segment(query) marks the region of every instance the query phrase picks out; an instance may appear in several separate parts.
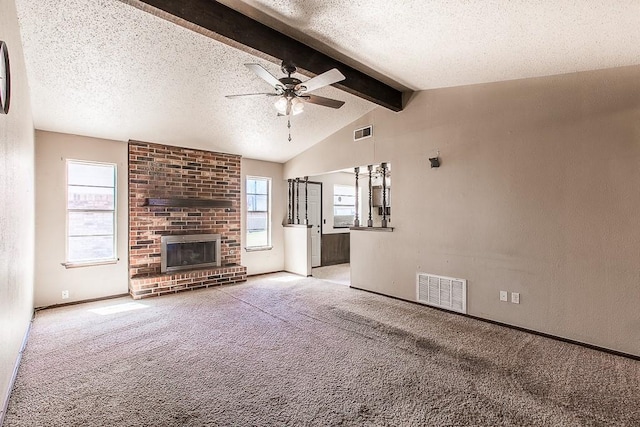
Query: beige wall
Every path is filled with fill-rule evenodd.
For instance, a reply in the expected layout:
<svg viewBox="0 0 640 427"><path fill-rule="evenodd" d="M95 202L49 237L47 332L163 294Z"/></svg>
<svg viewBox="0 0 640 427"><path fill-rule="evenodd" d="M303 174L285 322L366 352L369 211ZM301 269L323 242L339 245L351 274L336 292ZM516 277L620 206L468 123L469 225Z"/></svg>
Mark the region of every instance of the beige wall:
<svg viewBox="0 0 640 427"><path fill-rule="evenodd" d="M35 306L40 307L63 303L128 293L128 280L127 265L128 261L127 176L127 143L123 142L41 131L36 131L36 257L35 280ZM66 159L82 160L113 163L117 164L117 254L120 260L115 264L90 266L66 269L61 263L65 262L66 244ZM61 295L63 290L69 290L69 299L62 300Z"/></svg>
<svg viewBox="0 0 640 427"><path fill-rule="evenodd" d="M640 309L640 226L640 66L573 74L428 91L415 94L403 112L395 113L379 108L285 164L285 178L389 160L393 166L393 233L352 232L352 285L415 301L416 272L426 272L468 279L468 313L474 315L640 356ZM352 143L352 129L373 122L374 137L362 143ZM520 292L521 304L499 302L499 290ZM428 159L440 151L442 167L431 170Z"/></svg>
<svg viewBox="0 0 640 427"><path fill-rule="evenodd" d="M304 276L311 276L312 268L312 252L311 229L304 225L287 225L284 229L284 244L285 248L284 261L284 270L288 272Z"/></svg>
<svg viewBox="0 0 640 427"><path fill-rule="evenodd" d="M286 215L285 207L286 199L286 183L283 179L283 164L261 161L243 158L241 162L242 187L242 265L246 266L248 275L253 275L284 270L284 234L282 225ZM272 249L260 251L246 251L246 176L268 177L272 179L272 196L271 237Z"/></svg>
<svg viewBox="0 0 640 427"><path fill-rule="evenodd" d="M20 349L33 313L34 215L34 133L29 92L14 0L0 1L0 39L6 42L9 54L12 79L10 109L8 115L0 114L0 330L0 423L1 423L11 380L18 358Z"/></svg>

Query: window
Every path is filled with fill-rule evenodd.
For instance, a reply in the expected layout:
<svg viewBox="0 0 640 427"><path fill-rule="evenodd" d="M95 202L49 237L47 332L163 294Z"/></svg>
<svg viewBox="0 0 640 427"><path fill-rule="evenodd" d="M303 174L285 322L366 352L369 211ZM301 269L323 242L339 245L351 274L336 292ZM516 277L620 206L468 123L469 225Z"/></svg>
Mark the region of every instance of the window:
<svg viewBox="0 0 640 427"><path fill-rule="evenodd" d="M246 249L270 249L270 210L271 203L270 198L271 182L271 178L255 177L247 177L246 182L247 213L246 238Z"/></svg>
<svg viewBox="0 0 640 427"><path fill-rule="evenodd" d="M355 217L355 186L338 185L334 185L333 213L334 217L334 221L333 228L345 228L353 226Z"/></svg>
<svg viewBox="0 0 640 427"><path fill-rule="evenodd" d="M67 160L67 266L75 264L90 264L106 262L112 262L116 260L115 240L116 220L116 164L95 163Z"/></svg>

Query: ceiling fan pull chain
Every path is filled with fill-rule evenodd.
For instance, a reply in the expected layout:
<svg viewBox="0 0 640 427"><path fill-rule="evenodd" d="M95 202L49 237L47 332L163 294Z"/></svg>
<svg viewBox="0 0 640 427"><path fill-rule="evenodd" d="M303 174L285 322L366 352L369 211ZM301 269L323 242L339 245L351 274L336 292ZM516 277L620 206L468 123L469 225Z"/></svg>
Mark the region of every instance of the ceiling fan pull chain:
<svg viewBox="0 0 640 427"><path fill-rule="evenodd" d="M290 143L292 139L291 137L291 133L290 129L291 129L290 119L288 119L288 129L289 133L288 140Z"/></svg>

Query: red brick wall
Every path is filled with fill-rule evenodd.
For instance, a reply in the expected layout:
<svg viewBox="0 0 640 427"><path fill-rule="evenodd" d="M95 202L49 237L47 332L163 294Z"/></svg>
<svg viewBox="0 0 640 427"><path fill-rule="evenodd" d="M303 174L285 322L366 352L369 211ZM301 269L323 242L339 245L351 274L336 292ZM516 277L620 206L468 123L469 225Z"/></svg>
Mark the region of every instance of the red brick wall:
<svg viewBox="0 0 640 427"><path fill-rule="evenodd" d="M241 169L240 156L140 142L129 141L129 269L131 278L160 275L160 239L162 235L213 233L221 235L221 266L240 265L241 219ZM166 197L185 198L220 199L233 201L231 208L188 208L143 206L146 198L162 198Z"/></svg>

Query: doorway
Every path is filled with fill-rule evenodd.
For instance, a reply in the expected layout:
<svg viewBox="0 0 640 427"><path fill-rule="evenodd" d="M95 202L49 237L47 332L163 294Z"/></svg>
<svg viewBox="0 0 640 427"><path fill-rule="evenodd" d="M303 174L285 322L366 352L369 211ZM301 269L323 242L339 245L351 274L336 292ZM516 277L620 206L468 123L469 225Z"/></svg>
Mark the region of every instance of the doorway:
<svg viewBox="0 0 640 427"><path fill-rule="evenodd" d="M301 182L298 188L298 199L296 208L299 208L299 217L294 218L295 221L303 224L306 218L311 229L311 267L318 267L321 265L322 229L322 183L309 181L307 185ZM306 187L309 194L305 196L305 187ZM308 211L305 211L305 197Z"/></svg>
<svg viewBox="0 0 640 427"><path fill-rule="evenodd" d="M322 209L321 205L322 201L322 183L308 183L308 207L309 211L308 216L308 224L311 225L311 238L312 252L311 267L317 267L321 265L321 249L322 227Z"/></svg>

